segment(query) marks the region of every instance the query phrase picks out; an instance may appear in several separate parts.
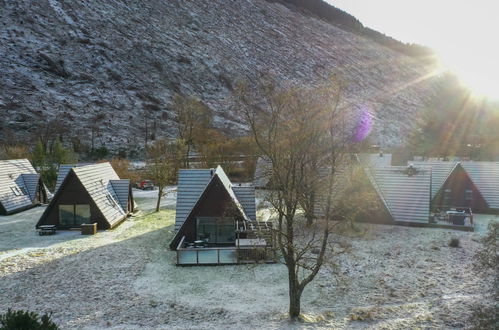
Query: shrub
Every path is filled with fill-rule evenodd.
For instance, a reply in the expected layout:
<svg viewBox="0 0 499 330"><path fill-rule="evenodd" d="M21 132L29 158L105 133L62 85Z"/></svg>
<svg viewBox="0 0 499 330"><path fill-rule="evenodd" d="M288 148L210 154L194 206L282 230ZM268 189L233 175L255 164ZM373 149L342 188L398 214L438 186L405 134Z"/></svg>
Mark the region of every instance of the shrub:
<svg viewBox="0 0 499 330"><path fill-rule="evenodd" d="M0 315L0 329L3 330L57 330L59 329L57 325L51 321L51 314L45 314L40 317L37 313L21 310L14 311L8 308L7 314Z"/></svg>
<svg viewBox="0 0 499 330"><path fill-rule="evenodd" d="M471 308L473 312L469 320L472 329L499 329L499 222L491 222L488 227L488 233L482 240L482 247L475 256L474 271L481 276L487 276L487 274L492 276L491 281L488 281L489 289L488 294L484 295L480 302Z"/></svg>
<svg viewBox="0 0 499 330"><path fill-rule="evenodd" d="M459 238L454 237L452 238L451 238L449 242L449 246L452 247L456 248L460 246L460 243Z"/></svg>

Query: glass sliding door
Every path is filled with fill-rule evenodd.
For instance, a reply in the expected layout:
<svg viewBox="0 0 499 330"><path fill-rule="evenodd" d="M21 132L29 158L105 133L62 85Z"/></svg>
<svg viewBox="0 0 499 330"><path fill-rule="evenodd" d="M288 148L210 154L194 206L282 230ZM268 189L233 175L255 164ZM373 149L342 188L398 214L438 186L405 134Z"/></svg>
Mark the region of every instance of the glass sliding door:
<svg viewBox="0 0 499 330"><path fill-rule="evenodd" d="M86 223L90 223L90 216L91 218L90 209L90 205L80 204L79 205L75 205L75 225L80 225Z"/></svg>
<svg viewBox="0 0 499 330"><path fill-rule="evenodd" d="M197 240L202 240L208 243L235 243L235 227L234 218L205 217L197 217Z"/></svg>
<svg viewBox="0 0 499 330"><path fill-rule="evenodd" d="M80 204L76 205L59 205L59 224L62 226L79 226L85 223L91 223L91 218L90 205L86 204Z"/></svg>
<svg viewBox="0 0 499 330"><path fill-rule="evenodd" d="M216 243L217 231L216 218L208 217L198 217L197 220L197 240L202 240L208 243Z"/></svg>
<svg viewBox="0 0 499 330"><path fill-rule="evenodd" d="M74 205L59 205L59 221L60 225L64 226L68 226L73 224L74 214Z"/></svg>

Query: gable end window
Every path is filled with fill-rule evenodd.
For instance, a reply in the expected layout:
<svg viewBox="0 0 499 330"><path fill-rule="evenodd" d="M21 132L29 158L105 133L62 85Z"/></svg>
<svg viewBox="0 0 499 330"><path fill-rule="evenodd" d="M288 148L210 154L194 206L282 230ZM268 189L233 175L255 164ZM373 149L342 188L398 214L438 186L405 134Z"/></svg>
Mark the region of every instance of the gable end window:
<svg viewBox="0 0 499 330"><path fill-rule="evenodd" d="M468 201L472 201L473 199L473 191L469 189L466 189L465 192L465 200Z"/></svg>
<svg viewBox="0 0 499 330"><path fill-rule="evenodd" d="M91 223L91 216L90 205L86 204L66 205L61 204L59 207L59 222L61 226L78 226L85 223Z"/></svg>

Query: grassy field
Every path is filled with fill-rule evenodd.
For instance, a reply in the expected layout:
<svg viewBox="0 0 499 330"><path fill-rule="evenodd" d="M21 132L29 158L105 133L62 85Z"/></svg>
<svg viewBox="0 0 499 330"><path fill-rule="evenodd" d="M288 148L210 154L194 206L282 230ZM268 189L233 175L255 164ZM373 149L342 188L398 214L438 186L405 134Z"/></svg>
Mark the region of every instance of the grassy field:
<svg viewBox="0 0 499 330"><path fill-rule="evenodd" d="M291 325L286 321L287 299L287 282L285 266L279 264L206 267L178 267L174 265L175 253L168 250L174 223L174 210L167 206L159 213L143 212L131 217L114 230L100 232L94 236L82 236L77 232L59 232L53 236L37 236L33 227L44 208L36 208L14 216L0 217L0 313L11 308L53 313L53 320L63 328L94 329L159 329L217 329L224 328L255 329L321 328L354 329L464 328L472 306L481 299L487 279L481 278L470 269L473 258L490 217L478 216L478 232L470 233L439 229L398 227L378 225L361 225L367 234L357 237L334 236L333 240L350 252L327 264L304 292L302 306L309 322ZM461 248L450 248L447 242L453 237L459 237Z"/></svg>

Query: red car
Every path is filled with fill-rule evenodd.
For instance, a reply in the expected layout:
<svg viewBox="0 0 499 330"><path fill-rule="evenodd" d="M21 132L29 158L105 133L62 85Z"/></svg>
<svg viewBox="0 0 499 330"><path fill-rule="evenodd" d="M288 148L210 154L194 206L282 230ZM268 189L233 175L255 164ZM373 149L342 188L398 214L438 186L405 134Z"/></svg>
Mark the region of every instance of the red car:
<svg viewBox="0 0 499 330"><path fill-rule="evenodd" d="M154 188L154 183L150 180L143 180L137 183L137 188L144 190L153 190Z"/></svg>

